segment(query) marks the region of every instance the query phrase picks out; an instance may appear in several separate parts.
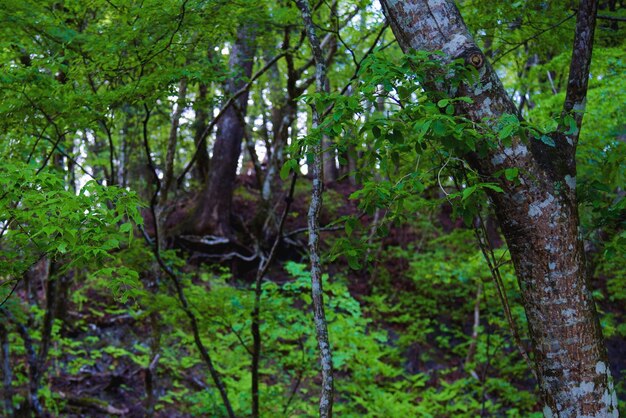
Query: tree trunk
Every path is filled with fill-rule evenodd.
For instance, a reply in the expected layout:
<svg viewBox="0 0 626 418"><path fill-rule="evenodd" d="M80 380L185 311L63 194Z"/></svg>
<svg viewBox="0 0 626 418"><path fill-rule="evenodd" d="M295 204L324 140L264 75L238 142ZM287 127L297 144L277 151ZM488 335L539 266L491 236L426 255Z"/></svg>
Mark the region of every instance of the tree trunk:
<svg viewBox="0 0 626 418"><path fill-rule="evenodd" d="M207 125L208 113L206 109L207 85L206 83L200 83L198 90L198 96L194 105L195 111L194 132L194 142L197 148L197 161L194 167L194 176L199 183L203 185L206 184L210 166L206 138L203 134Z"/></svg>
<svg viewBox="0 0 626 418"><path fill-rule="evenodd" d="M322 139L321 136L311 148L314 155L312 167L312 187L311 198L307 218L309 238L309 250L311 265L311 290L314 320L319 351L322 374L322 383L319 406L319 418L331 418L334 400L334 376L332 354L327 322L324 309L322 263L319 250L319 240L320 236L319 217L322 208L323 156ZM308 0L296 0L296 4L300 10L315 62L316 93L329 93L329 86L327 82L326 65L319 40L317 36ZM312 102L312 131L316 130L322 121L321 116L321 110Z"/></svg>
<svg viewBox="0 0 626 418"><path fill-rule="evenodd" d="M245 127L238 113L245 115L247 109L248 91L237 98L234 102L224 113L218 123L216 139L210 164L210 171L206 187L196 214L197 223L196 228L198 232L211 232L217 235L227 236L231 235L230 221L231 205L242 141L245 131ZM252 74L253 63L255 48L255 34L245 25L239 29L236 41L231 49L229 64L231 69L235 74L227 84L226 97L232 96L245 85Z"/></svg>
<svg viewBox="0 0 626 418"><path fill-rule="evenodd" d="M187 88L187 78L182 78L179 83L177 100L173 107L170 129L167 145L166 156L164 163L164 172L155 212L157 219L156 219L158 243L160 249L165 249L166 237L167 234L165 226L171 209L168 209L168 198L174 182L174 167L177 148L178 133L181 117L185 107Z"/></svg>
<svg viewBox="0 0 626 418"><path fill-rule="evenodd" d="M282 77L277 65L270 69L270 79L269 83L271 90L278 93L273 93L276 97L272 98L273 105L271 110L272 138L271 143L268 143L267 158L267 166L265 178L263 180L262 191L262 199L265 205L269 208L272 204L272 198L275 187L276 178L284 161L283 151L288 141L290 130L297 116L297 98L302 92L296 87L297 79L297 75L293 63L293 57L287 52L285 59L287 66L286 77ZM290 38L289 29L286 30L283 42L283 50L290 48ZM281 86L280 78L286 78L286 89ZM285 94L280 94L284 90L286 90Z"/></svg>
<svg viewBox="0 0 626 418"><path fill-rule="evenodd" d="M587 279L582 242L579 233L575 178L576 170L574 156L578 133L566 135L562 130L552 136L557 146L551 147L534 138L528 142L516 136L508 148L501 144L483 156L472 154L466 156L471 165L490 181L498 182L504 192L491 194L498 218L508 245L518 278L528 322L539 383L545 405L543 410L545 417L618 417L617 402L602 334ZM458 105L456 112L477 122L486 121L492 128L501 115L518 113L495 72L471 37L453 1L445 0L412 0L406 1L380 0L397 39L403 50L443 51L445 64L459 57L479 71L480 82L474 85L465 84L455 91L444 86L426 85L425 89L442 91L452 97L470 96L474 103ZM580 4L564 113L573 113L579 129L584 108L597 5L595 1L582 0ZM497 171L514 167L519 169L519 182L515 183L494 175Z"/></svg>

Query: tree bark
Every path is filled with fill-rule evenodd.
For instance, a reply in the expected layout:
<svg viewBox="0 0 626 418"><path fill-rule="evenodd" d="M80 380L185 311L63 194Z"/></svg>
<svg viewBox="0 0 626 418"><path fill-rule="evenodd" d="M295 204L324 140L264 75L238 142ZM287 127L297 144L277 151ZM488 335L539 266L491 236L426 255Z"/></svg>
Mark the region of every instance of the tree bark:
<svg viewBox="0 0 626 418"><path fill-rule="evenodd" d="M211 232L217 235L231 236L230 216L232 199L237 169L245 127L237 111L244 115L247 110L248 92L246 91L237 98L232 105L224 113L217 125L217 133L210 165L210 171L206 187L196 214L197 223L196 228L199 232ZM255 33L244 24L239 30L230 54L229 64L231 69L235 74L227 84L225 97L231 96L245 86L252 73L255 48Z"/></svg>
<svg viewBox="0 0 626 418"><path fill-rule="evenodd" d="M579 129L565 133L563 127L551 137L557 145L551 147L538 140L514 137L510 146L500 144L483 156L474 153L466 156L469 163L485 178L498 183L505 192L490 195L511 254L521 289L544 407L545 417L618 417L617 400L607 361L607 354L586 273L582 241L580 236L575 182L576 168L574 155L584 109L597 6L597 1L581 0L574 42L574 51L564 112L573 116ZM472 39L454 2L449 0L380 0L398 41L405 52L411 50L444 51L443 63L459 58L478 69L480 80L477 84L465 84L454 90L448 86L431 84L424 86L427 90L436 90L452 97L470 97L474 103L457 105L456 112L477 122L485 122L494 129L498 118L505 114L519 115L515 105L508 96L496 73ZM498 171L514 167L519 169L519 182L511 182L495 175Z"/></svg>

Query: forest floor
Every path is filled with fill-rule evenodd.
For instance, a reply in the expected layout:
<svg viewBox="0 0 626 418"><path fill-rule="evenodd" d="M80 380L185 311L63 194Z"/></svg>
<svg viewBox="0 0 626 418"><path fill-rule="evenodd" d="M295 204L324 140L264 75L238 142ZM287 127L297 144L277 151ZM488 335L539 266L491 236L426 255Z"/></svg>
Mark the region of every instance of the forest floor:
<svg viewBox="0 0 626 418"><path fill-rule="evenodd" d="M127 351L115 348L134 347L141 342L150 340L153 329L148 318L139 319L129 313L132 301L122 306L105 293L94 291L87 295L90 301L87 305L70 304L64 314L65 320L59 334L79 347L88 346L99 348L91 351L85 350L74 356L84 356L83 365L74 370L60 367L56 361L51 364L48 375L50 390L66 401L64 410L57 413L64 416L86 417L109 416L140 417L146 416L146 393L148 387L153 387L156 398L165 396L174 381L158 370L158 357L153 365L139 365ZM282 247L274 266L266 278L281 284L291 279L279 265L287 261L306 262L306 216L309 194L305 183L296 193L284 230L291 238L291 244ZM341 216L361 216L364 225L372 224L372 216L361 215L355 201L348 198L356 189L347 182L340 182L325 191L326 207L321 219L321 225L328 225ZM458 359L451 360L448 356L434 354L427 362L420 359L420 352L436 353L435 344L428 346L439 337L435 332L427 341L406 344L404 364L406 373L413 374L429 370L445 369L458 364ZM369 265L357 270L350 269L344 258L340 257L326 266L330 275L341 272L346 275L351 296L364 305L372 294L374 281L371 275L376 269ZM389 293L410 294L417 290L406 274L410 261L400 256L390 256L380 251L374 256L375 264L383 265L394 279ZM421 231L411 226L391 226L387 235L377 239L376 244L380 249L396 247L418 249L415 245L423 238ZM254 217L256 210L253 202L257 201L253 187L249 187L251 178L241 177L234 203L237 219L244 224ZM234 259L221 263L239 280L238 286L252 284L257 267L256 263ZM626 368L626 344L618 338L608 338L607 342L614 375L619 377ZM186 371L185 389L191 392L206 390L206 370L201 362ZM443 210L437 220L439 228L448 232L463 227L462 221L451 219L449 211ZM392 340L406 331L404 325L383 320L375 326L385 329ZM165 402L154 417L169 417L188 416L178 412L175 403ZM345 233L341 230L323 232L324 241L331 242L337 236ZM185 256L190 263L199 263L200 258L187 252ZM527 385L523 389L533 391L534 382L521 380L520 386ZM472 321L469 316L463 327L465 332L471 333ZM211 248L210 251L230 251L234 248ZM436 319L445 322L450 320L444 314ZM610 306L615 307L600 301L600 309ZM243 242L238 249L251 244ZM330 250L327 244L323 250Z"/></svg>

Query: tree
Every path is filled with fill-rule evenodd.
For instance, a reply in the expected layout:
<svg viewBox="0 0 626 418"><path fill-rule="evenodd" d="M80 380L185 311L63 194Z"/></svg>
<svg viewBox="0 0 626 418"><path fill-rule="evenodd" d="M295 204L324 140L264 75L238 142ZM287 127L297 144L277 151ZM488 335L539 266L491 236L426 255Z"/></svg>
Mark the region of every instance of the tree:
<svg viewBox="0 0 626 418"><path fill-rule="evenodd" d="M528 322L539 384L545 405L543 412L546 417L601 416L617 416L617 403L603 338L586 274L584 249L580 235L576 191L576 171L575 152L584 110L595 25L597 2L593 0L581 0L579 8L567 92L559 130L550 136L528 140L519 135L513 137L509 146L501 141L493 148L482 153L467 153L467 161L484 177L499 184L503 192L489 192L507 242L519 281ZM448 63L459 58L478 71L479 81L463 83L455 92L450 85L432 83L426 86L427 90L442 92L449 97L470 97L471 103L456 104L455 112L497 131L499 119L507 115L513 115L521 120L516 106L508 96L495 72L473 40L453 1L412 0L405 2L382 0L382 5L402 50L442 51L441 60ZM512 181L496 174L502 170L517 170L520 181Z"/></svg>
<svg viewBox="0 0 626 418"><path fill-rule="evenodd" d="M194 229L199 232L205 232L209 231L217 235L230 236L232 232L230 223L231 207L234 185L245 127L245 116L247 107L248 95L247 91L237 98L225 111L218 123L216 139L210 164L211 169L205 189L200 199L197 211L197 223ZM228 81L226 90L227 96L233 96L246 85L246 80L250 78L254 62L255 42L256 35L252 28L242 25L238 31L236 40L232 47L229 64L233 77Z"/></svg>
<svg viewBox="0 0 626 418"><path fill-rule="evenodd" d="M319 407L319 415L323 418L332 418L334 391L334 383L332 357L332 350L329 337L328 324L326 318L324 304L322 274L322 266L319 247L320 239L320 233L319 218L322 206L322 190L324 178L323 152L322 147L323 139L319 137L319 132L313 132L315 144L311 148L314 160L312 165L313 171L312 196L307 216L309 253L311 261L311 293L313 304L313 313L322 372L322 383ZM300 10L315 62L315 84L317 93L329 93L326 63L314 25L308 0L297 0L296 4ZM316 105L312 105L312 130L318 129L322 120L321 111Z"/></svg>

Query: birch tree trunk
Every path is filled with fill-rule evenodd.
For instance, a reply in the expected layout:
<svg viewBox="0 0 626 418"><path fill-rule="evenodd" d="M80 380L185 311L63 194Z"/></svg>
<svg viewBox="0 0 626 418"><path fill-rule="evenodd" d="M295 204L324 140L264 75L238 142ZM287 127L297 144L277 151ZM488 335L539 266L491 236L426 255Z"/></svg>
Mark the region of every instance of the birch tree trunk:
<svg viewBox="0 0 626 418"><path fill-rule="evenodd" d="M482 175L501 186L505 193L491 193L497 216L508 245L519 282L529 327L535 363L546 417L618 417L617 400L607 361L606 351L587 277L577 209L575 150L584 110L597 7L595 0L580 0L568 87L563 113L572 115L578 128L575 133L565 133L563 128L551 136L556 145L551 147L538 140L513 138L511 146L500 145L483 157L476 154L466 155L467 161ZM479 71L480 83L463 85L457 90L444 86L428 85L427 89L443 91L451 97L469 96L474 103L457 105L456 112L478 122L484 122L493 127L498 118L505 114L519 115L516 106L508 96L495 72L473 40L452 0L380 0L399 43L405 52L410 50L443 51L445 63L460 58ZM508 168L519 168L519 184L495 176L496 172Z"/></svg>

